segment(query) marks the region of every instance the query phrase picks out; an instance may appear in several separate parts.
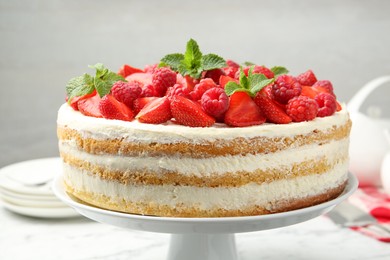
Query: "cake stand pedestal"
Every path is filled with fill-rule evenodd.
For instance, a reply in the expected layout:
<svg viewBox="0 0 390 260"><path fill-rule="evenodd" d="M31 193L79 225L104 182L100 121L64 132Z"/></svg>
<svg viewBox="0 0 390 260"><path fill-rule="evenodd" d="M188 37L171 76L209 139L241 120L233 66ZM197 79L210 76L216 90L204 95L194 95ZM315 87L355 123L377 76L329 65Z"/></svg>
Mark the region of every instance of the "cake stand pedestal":
<svg viewBox="0 0 390 260"><path fill-rule="evenodd" d="M338 197L330 201L317 205L292 211L267 215L258 216L211 218L181 218L148 216L129 214L106 210L94 207L83 203L65 192L64 188L62 175L58 176L53 184L53 190L57 197L86 217L102 223L110 224L115 226L129 229L172 234L169 249L168 260L180 260L184 259L189 260L238 260L234 233L259 231L287 226L306 221L319 216L328 212L352 194L357 189L358 183L357 179L353 175L349 174L348 179L348 183L343 193Z"/></svg>

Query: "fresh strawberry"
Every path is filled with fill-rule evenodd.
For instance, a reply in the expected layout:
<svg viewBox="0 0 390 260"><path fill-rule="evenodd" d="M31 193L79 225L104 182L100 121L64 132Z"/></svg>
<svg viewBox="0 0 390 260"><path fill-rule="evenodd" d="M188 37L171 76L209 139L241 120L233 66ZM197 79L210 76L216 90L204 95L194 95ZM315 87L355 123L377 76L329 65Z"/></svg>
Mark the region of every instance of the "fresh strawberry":
<svg viewBox="0 0 390 260"><path fill-rule="evenodd" d="M142 98L137 98L133 103L134 114L138 114L142 109L145 105L152 101L157 99L157 97L140 97Z"/></svg>
<svg viewBox="0 0 390 260"><path fill-rule="evenodd" d="M336 110L337 112L342 110L342 107L340 103L336 101Z"/></svg>
<svg viewBox="0 0 390 260"><path fill-rule="evenodd" d="M224 71L225 70L219 69L212 69L214 70L210 70L206 72L204 78L211 78L217 85L219 81L221 76L222 76L226 75Z"/></svg>
<svg viewBox="0 0 390 260"><path fill-rule="evenodd" d="M268 78L269 79L274 77L274 73L271 70L264 66L254 65L254 66L248 66L243 69L244 72L246 76L248 76L249 70L253 67L253 69L252 73L255 74L262 74ZM236 73L236 78L239 78L239 71L238 73L237 71L238 75Z"/></svg>
<svg viewBox="0 0 390 260"><path fill-rule="evenodd" d="M316 95L318 95L320 92L316 89L310 86L302 86L302 88L301 95L304 96L314 99Z"/></svg>
<svg viewBox="0 0 390 260"><path fill-rule="evenodd" d="M165 122L169 120L172 116L170 108L170 103L168 97L164 96L166 97L158 98L157 98L146 104L138 114L136 117L139 121L143 123L156 124L160 124Z"/></svg>
<svg viewBox="0 0 390 260"><path fill-rule="evenodd" d="M226 94L223 88L215 87L206 91L202 96L201 101L201 105L204 111L209 115L217 119L217 118L221 118L226 111L227 111L229 104L229 98Z"/></svg>
<svg viewBox="0 0 390 260"><path fill-rule="evenodd" d="M272 99L272 92L271 94L272 86L274 84L270 84L266 86L261 89L258 93L259 93L264 96L266 96ZM276 104L280 105L282 104L278 103Z"/></svg>
<svg viewBox="0 0 390 260"><path fill-rule="evenodd" d="M171 109L172 115L177 123L183 125L193 127L209 127L215 123L215 119L211 117L204 112L199 104L193 101L182 96L174 96L171 101Z"/></svg>
<svg viewBox="0 0 390 260"><path fill-rule="evenodd" d="M126 82L120 81L116 81L113 85L111 89L111 94L119 101L125 104L131 109L133 105L133 101L138 98L141 94L142 90L141 88L143 84L136 81Z"/></svg>
<svg viewBox="0 0 390 260"><path fill-rule="evenodd" d="M114 119L126 121L131 121L134 117L132 110L123 103L122 103L117 100L110 93L102 98L99 104L99 109L104 118L109 119Z"/></svg>
<svg viewBox="0 0 390 260"><path fill-rule="evenodd" d="M126 77L126 79L128 82L135 81L142 83L144 85L152 84L152 74L148 73L134 73Z"/></svg>
<svg viewBox="0 0 390 260"><path fill-rule="evenodd" d="M211 79L210 78L201 79L199 83L195 85L194 89L190 94L192 100L196 101L200 100L203 94L208 90L212 88L217 87L216 83Z"/></svg>
<svg viewBox="0 0 390 260"><path fill-rule="evenodd" d="M318 105L316 101L315 100L305 96L298 96L289 100L286 109L287 114L291 117L294 122L298 122L307 121L313 120L317 115L318 111Z"/></svg>
<svg viewBox="0 0 390 260"><path fill-rule="evenodd" d="M79 110L78 106L78 102L81 100L86 99L92 97L96 95L96 90L94 90L89 94L87 94L80 96L73 97L71 101L70 100L70 105L73 109L77 111L78 110ZM66 102L68 102L68 97L66 97Z"/></svg>
<svg viewBox="0 0 390 260"><path fill-rule="evenodd" d="M187 88L190 92L194 89L195 85L199 83L199 80L193 78L188 75L184 76L184 77L180 74L178 72L176 83L180 84L185 87L187 87Z"/></svg>
<svg viewBox="0 0 390 260"><path fill-rule="evenodd" d="M260 109L246 92L236 92L230 96L229 108L226 113L224 121L227 125L234 126L242 127L254 125L259 125L265 122L266 120Z"/></svg>
<svg viewBox="0 0 390 260"><path fill-rule="evenodd" d="M301 85L308 86L313 86L314 83L317 82L317 79L315 75L312 70L309 70L305 72L300 74L296 77L298 81Z"/></svg>
<svg viewBox="0 0 390 260"><path fill-rule="evenodd" d="M84 115L94 117L98 117L98 118L102 117L102 115L99 109L99 104L101 100L101 99L98 93L95 90L95 94L91 97L82 99L78 101L78 108L80 112Z"/></svg>
<svg viewBox="0 0 390 260"><path fill-rule="evenodd" d="M255 97L254 101L256 104L261 110L265 116L268 122L279 124L287 124L293 121L292 120L286 113L276 102L266 95L264 95L260 92L258 92Z"/></svg>
<svg viewBox="0 0 390 260"><path fill-rule="evenodd" d="M233 81L237 83L238 85L239 83L239 81L238 80L234 78L229 76L224 76L224 75L220 77L219 83L220 87L224 89L225 86L228 82Z"/></svg>
<svg viewBox="0 0 390 260"><path fill-rule="evenodd" d="M141 69L130 66L131 65L124 64L119 70L117 74L125 78L130 75L136 73L144 72Z"/></svg>
<svg viewBox="0 0 390 260"><path fill-rule="evenodd" d="M236 73L237 73L238 70L239 72L239 67L227 67L223 68L225 75L230 77L235 78Z"/></svg>
<svg viewBox="0 0 390 260"><path fill-rule="evenodd" d="M226 62L228 66L229 67L240 68L240 65L232 60L228 59L227 58Z"/></svg>
<svg viewBox="0 0 390 260"><path fill-rule="evenodd" d="M157 68L152 75L152 84L155 88L157 92L161 96L165 95L166 92L168 88L172 86L176 83L176 79L177 77L175 72L170 69L166 67L161 67L163 68Z"/></svg>

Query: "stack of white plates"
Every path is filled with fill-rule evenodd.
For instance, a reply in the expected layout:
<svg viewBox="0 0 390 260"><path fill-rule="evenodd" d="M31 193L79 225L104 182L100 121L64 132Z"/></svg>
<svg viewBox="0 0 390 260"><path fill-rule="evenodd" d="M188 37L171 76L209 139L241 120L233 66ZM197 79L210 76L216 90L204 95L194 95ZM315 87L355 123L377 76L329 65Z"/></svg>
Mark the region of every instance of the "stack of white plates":
<svg viewBox="0 0 390 260"><path fill-rule="evenodd" d="M62 218L80 216L76 211L61 202L53 193L51 187L52 181L56 175L60 174L62 170L61 161L57 156L56 158L47 158L22 162L10 165L0 169L0 197L2 201L2 205L7 209L16 213L33 217L52 218Z"/></svg>

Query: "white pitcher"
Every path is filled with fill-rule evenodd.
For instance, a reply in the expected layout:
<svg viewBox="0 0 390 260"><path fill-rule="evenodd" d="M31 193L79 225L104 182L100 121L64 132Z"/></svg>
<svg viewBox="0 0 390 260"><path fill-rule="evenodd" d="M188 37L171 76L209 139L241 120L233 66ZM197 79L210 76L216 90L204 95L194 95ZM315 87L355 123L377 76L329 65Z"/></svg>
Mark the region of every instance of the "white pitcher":
<svg viewBox="0 0 390 260"><path fill-rule="evenodd" d="M380 175L381 169L381 165L386 153L388 152L390 147L385 137L384 133L385 129L390 129L390 118L374 118L360 112L360 108L363 103L370 94L373 91L379 87L384 86L390 87L390 85L386 85L384 84L390 82L390 76L383 76L369 82L358 91L350 101L347 106L352 122L352 127L350 139L350 147L349 151L350 159L350 164L349 171L357 176L359 180L360 186L381 186L381 180ZM390 95L388 94L389 101L390 106Z"/></svg>

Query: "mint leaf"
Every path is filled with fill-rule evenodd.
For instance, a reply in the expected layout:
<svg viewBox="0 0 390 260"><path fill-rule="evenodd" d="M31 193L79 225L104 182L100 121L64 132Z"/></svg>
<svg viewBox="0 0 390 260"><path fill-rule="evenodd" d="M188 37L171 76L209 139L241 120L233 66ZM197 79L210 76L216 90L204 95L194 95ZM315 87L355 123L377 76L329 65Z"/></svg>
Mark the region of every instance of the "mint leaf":
<svg viewBox="0 0 390 260"><path fill-rule="evenodd" d="M164 66L169 66L172 70L177 71L178 71L182 60L184 59L184 55L179 53L175 53L173 54L169 54L163 57L160 62L159 67Z"/></svg>
<svg viewBox="0 0 390 260"><path fill-rule="evenodd" d="M249 89L250 85L250 83L247 76L245 74L242 68L241 67L240 72L239 81L241 86L245 89Z"/></svg>
<svg viewBox="0 0 390 260"><path fill-rule="evenodd" d="M267 78L253 85L252 86L250 91L254 94L252 95L256 95L256 93L266 86L274 82L274 78L268 79ZM257 75L261 75L263 74L259 74Z"/></svg>
<svg viewBox="0 0 390 260"><path fill-rule="evenodd" d="M237 83L233 81L231 81L226 84L224 89L226 94L229 96L231 95L239 89L243 89L242 86Z"/></svg>
<svg viewBox="0 0 390 260"><path fill-rule="evenodd" d="M227 64L225 60L221 57L215 54L206 54L208 55L204 55L201 57L201 61L202 69L208 71L206 70L210 70L220 68L227 67Z"/></svg>
<svg viewBox="0 0 390 260"><path fill-rule="evenodd" d="M103 77L109 70L106 68L105 68L103 64L99 63L96 64L92 66L90 64L89 68L93 68L97 70L96 71L95 77Z"/></svg>
<svg viewBox="0 0 390 260"><path fill-rule="evenodd" d="M125 79L121 76L116 73L111 71L104 66L103 64L99 63L93 66L89 66L90 68L94 68L96 69L96 73L94 78L93 79L93 83L95 88L99 94L100 97L102 97L108 94L109 94L113 84L118 81L125 81Z"/></svg>
<svg viewBox="0 0 390 260"><path fill-rule="evenodd" d="M254 74L248 74L250 84L252 87L260 83L261 81L266 80L267 80L267 77L266 76L262 74L257 74L258 73Z"/></svg>
<svg viewBox="0 0 390 260"><path fill-rule="evenodd" d="M279 66L275 66L270 69L274 74L274 76L275 78L283 74L287 74L289 71L284 67Z"/></svg>
<svg viewBox="0 0 390 260"><path fill-rule="evenodd" d="M200 67L201 63L202 54L197 43L197 42L192 39L191 39L187 42L186 51L184 54L184 58L181 63L187 67L188 69L192 70L197 68Z"/></svg>
<svg viewBox="0 0 390 260"><path fill-rule="evenodd" d="M243 63L245 64L244 65L248 66L252 66L256 64L255 63L247 61Z"/></svg>
<svg viewBox="0 0 390 260"><path fill-rule="evenodd" d="M68 98L68 103L70 103L73 98L79 96L81 96L92 93L95 88L94 87L93 81L93 77L87 74L77 77L73 78L68 82L66 86L66 90Z"/></svg>

